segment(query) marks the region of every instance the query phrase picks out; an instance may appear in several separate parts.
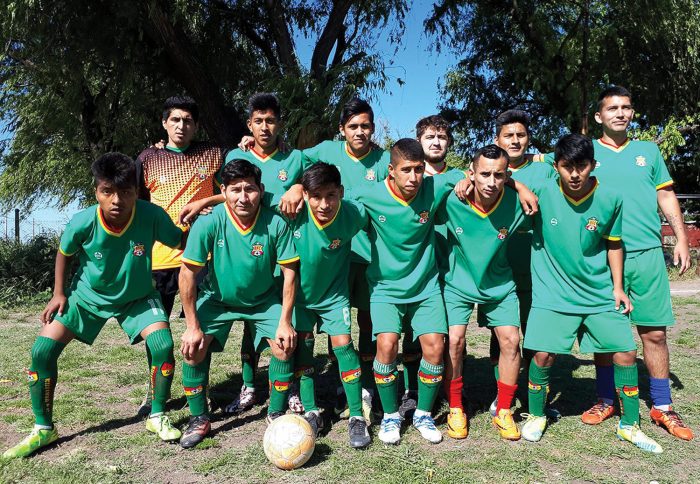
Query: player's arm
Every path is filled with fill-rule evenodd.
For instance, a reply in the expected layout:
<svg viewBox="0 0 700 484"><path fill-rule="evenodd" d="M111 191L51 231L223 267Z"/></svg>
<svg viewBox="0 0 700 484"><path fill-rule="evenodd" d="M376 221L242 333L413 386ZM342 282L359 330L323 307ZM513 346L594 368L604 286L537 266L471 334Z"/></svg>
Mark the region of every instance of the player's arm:
<svg viewBox="0 0 700 484"><path fill-rule="evenodd" d="M538 197L525 185L517 181L510 177L507 178L506 185L512 188L517 192L523 211L527 215L533 215L539 211L538 203Z"/></svg>
<svg viewBox="0 0 700 484"><path fill-rule="evenodd" d="M40 316L42 324L48 324L52 321L54 314L62 315L67 301L64 290L65 286L65 276L67 269L70 265L69 263L72 257L65 254L59 249L56 256L55 267L55 280L53 294L51 299L43 311Z"/></svg>
<svg viewBox="0 0 700 484"><path fill-rule="evenodd" d="M623 270L624 258L621 240L618 238L607 239L607 258L611 271L613 283L613 292L615 299L615 309L619 310L621 303L625 306L621 314L627 314L631 312L633 308L631 301L624 290L623 281Z"/></svg>
<svg viewBox="0 0 700 484"><path fill-rule="evenodd" d="M674 250L674 265L679 266L679 274L683 274L691 265L688 239L685 224L678 200L672 186L668 186L662 187L657 190L657 199L658 205L672 229L677 241Z"/></svg>
<svg viewBox="0 0 700 484"><path fill-rule="evenodd" d="M146 186L145 181L145 176L143 168L143 155L149 151L148 149L140 154L136 161L137 183L138 198L144 200L149 201L151 200L151 196L150 192Z"/></svg>
<svg viewBox="0 0 700 484"><path fill-rule="evenodd" d="M196 353L202 350L204 346L204 334L201 329L199 321L196 312L196 278L198 273L202 270L202 266L188 263L183 261L181 265L178 281L180 296L186 323L186 329L181 338L180 350L184 357L188 359L192 359Z"/></svg>
<svg viewBox="0 0 700 484"><path fill-rule="evenodd" d="M195 201L190 202L183 207L178 216L178 224L182 225L191 224L200 213L217 205L225 201L225 198L223 194L218 194ZM210 210L205 212L205 214L210 212Z"/></svg>
<svg viewBox="0 0 700 484"><path fill-rule="evenodd" d="M275 341L279 348L286 352L290 352L295 348L297 336L292 324L292 316L296 294L297 278L299 264L298 258L292 262L280 264L281 271L283 276L282 303L282 307L280 319L276 334Z"/></svg>
<svg viewBox="0 0 700 484"><path fill-rule="evenodd" d="M281 198L279 204L279 211L286 217L291 220L293 220L303 207L304 203L303 192L303 186L299 183L289 188L285 194Z"/></svg>

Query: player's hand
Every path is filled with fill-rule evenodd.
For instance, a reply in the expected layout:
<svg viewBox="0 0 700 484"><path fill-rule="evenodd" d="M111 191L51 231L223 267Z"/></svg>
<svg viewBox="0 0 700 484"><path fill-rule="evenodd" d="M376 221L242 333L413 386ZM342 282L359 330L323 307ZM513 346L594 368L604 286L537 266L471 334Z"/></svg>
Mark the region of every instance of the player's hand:
<svg viewBox="0 0 700 484"><path fill-rule="evenodd" d="M62 315L66 305L67 299L65 295L54 295L40 315L40 319L43 326L44 325L49 324L53 319L55 314Z"/></svg>
<svg viewBox="0 0 700 484"><path fill-rule="evenodd" d="M154 143L152 147L157 149L161 149L165 148L166 145L165 140L162 139L155 143Z"/></svg>
<svg viewBox="0 0 700 484"><path fill-rule="evenodd" d="M247 136L242 136L240 143L238 144L238 148L245 152L249 151L251 149L255 146L255 141L254 137L245 135Z"/></svg>
<svg viewBox="0 0 700 484"><path fill-rule="evenodd" d="M615 309L617 312L622 304L624 307L621 312L623 314L629 314L633 310L633 306L627 294L621 289L614 289L613 293L615 298Z"/></svg>
<svg viewBox="0 0 700 484"><path fill-rule="evenodd" d="M679 267L679 275L681 275L689 269L691 265L691 258L689 248L687 242L680 242L675 244L674 251L674 266Z"/></svg>
<svg viewBox="0 0 700 484"><path fill-rule="evenodd" d="M196 200L185 205L180 212L178 216L178 224L183 225L188 225L194 222L197 216L197 215L201 214L206 207Z"/></svg>
<svg viewBox="0 0 700 484"><path fill-rule="evenodd" d="M455 186L454 190L456 195L461 201L465 201L467 199L467 195L473 190L473 185L469 178L464 178L458 182Z"/></svg>
<svg viewBox="0 0 700 484"><path fill-rule="evenodd" d="M523 212L527 215L533 215L537 213L539 209L538 204L538 197L531 191L527 188L523 186L518 192L518 194Z"/></svg>
<svg viewBox="0 0 700 484"><path fill-rule="evenodd" d="M207 215L212 213L213 209L213 207L211 206L206 206L199 211L199 215Z"/></svg>
<svg viewBox="0 0 700 484"><path fill-rule="evenodd" d="M187 359L192 360L198 352L203 350L204 346L204 334L200 328L194 328L188 327L183 335L182 334L181 341L180 350L183 356Z"/></svg>
<svg viewBox="0 0 700 484"><path fill-rule="evenodd" d="M291 353L294 349L296 345L297 333L289 322L280 321L276 334L275 339L276 344L280 349L286 353Z"/></svg>
<svg viewBox="0 0 700 484"><path fill-rule="evenodd" d="M280 211L283 215L291 220L295 219L296 215L300 212L304 204L303 191L301 185L295 185L288 190L281 198L279 204Z"/></svg>

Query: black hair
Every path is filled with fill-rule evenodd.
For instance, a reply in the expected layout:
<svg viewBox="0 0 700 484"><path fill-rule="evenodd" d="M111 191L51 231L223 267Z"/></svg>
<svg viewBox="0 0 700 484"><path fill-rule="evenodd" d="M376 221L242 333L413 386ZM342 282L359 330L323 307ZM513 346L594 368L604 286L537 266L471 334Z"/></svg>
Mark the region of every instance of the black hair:
<svg viewBox="0 0 700 484"><path fill-rule="evenodd" d="M373 111L368 102L356 97L346 103L343 107L340 118L340 125L344 126L352 117L364 113L368 113L370 118L370 122L374 124L374 116Z"/></svg>
<svg viewBox="0 0 700 484"><path fill-rule="evenodd" d="M508 153L502 148L494 144L489 144L479 149L474 155L472 159L472 168L475 169L478 163L479 158L483 156L488 159L497 160L504 157L508 162L509 158Z"/></svg>
<svg viewBox="0 0 700 484"><path fill-rule="evenodd" d="M621 86L614 85L608 87L601 92L598 97L597 102L597 110L600 111L604 100L607 98L615 96L624 97L628 97L630 100L630 104L632 101L632 96L629 90Z"/></svg>
<svg viewBox="0 0 700 484"><path fill-rule="evenodd" d="M271 93L255 93L249 99L247 109L249 118L252 118L254 112L259 111L264 112L270 110L272 110L275 115L278 119L281 119L281 107L277 96Z"/></svg>
<svg viewBox="0 0 700 484"><path fill-rule="evenodd" d="M109 152L99 157L92 163L91 168L95 188L102 181L107 182L118 188L135 188L137 185L136 164L131 158L124 154L117 152Z"/></svg>
<svg viewBox="0 0 700 484"><path fill-rule="evenodd" d="M301 183L305 191L309 192L320 188L327 185L332 185L339 188L341 185L341 176L337 167L333 165L323 162L319 162L314 164L304 172L301 178Z"/></svg>
<svg viewBox="0 0 700 484"><path fill-rule="evenodd" d="M416 139L410 138L403 138L395 142L390 151L391 164L395 167L398 161L398 158L409 161L424 161L425 155L422 146Z"/></svg>
<svg viewBox="0 0 700 484"><path fill-rule="evenodd" d="M190 113L195 123L197 123L199 119L199 109L197 104L191 97L185 96L175 96L167 98L163 106L163 121L167 120L174 109L179 109Z"/></svg>
<svg viewBox="0 0 700 484"><path fill-rule="evenodd" d="M591 139L581 134L573 133L565 136L558 140L555 146L554 151L555 162L557 163L563 159L575 165L587 163L594 163L594 147Z"/></svg>
<svg viewBox="0 0 700 484"><path fill-rule="evenodd" d="M453 141L452 128L449 122L443 117L439 115L433 115L422 118L416 123L416 136L419 140L428 128L433 128L438 131L444 130L448 137L448 144L451 145Z"/></svg>
<svg viewBox="0 0 700 484"><path fill-rule="evenodd" d="M228 185L236 179L253 178L256 185L262 189L261 174L260 168L246 160L242 159L235 159L225 165L222 171L221 177L224 186Z"/></svg>
<svg viewBox="0 0 700 484"><path fill-rule="evenodd" d="M512 109L503 112L497 116L495 120L496 134L498 136L502 130L503 126L516 123L520 123L525 127L528 134L530 133L530 123L531 119L529 114L525 111L516 109Z"/></svg>

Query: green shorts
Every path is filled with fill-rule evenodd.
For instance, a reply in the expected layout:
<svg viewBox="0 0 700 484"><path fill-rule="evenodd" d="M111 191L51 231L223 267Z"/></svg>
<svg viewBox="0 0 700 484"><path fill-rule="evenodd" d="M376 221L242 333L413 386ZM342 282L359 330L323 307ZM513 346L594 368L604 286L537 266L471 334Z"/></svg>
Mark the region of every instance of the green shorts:
<svg viewBox="0 0 700 484"><path fill-rule="evenodd" d="M223 351L234 321L243 321L252 336L256 352L268 345L267 339L275 339L282 308L280 303L275 298L252 308L230 306L218 301L210 299L208 295L204 294L197 300L196 309L201 328L205 335L211 335L215 338L210 345L211 351L216 352Z"/></svg>
<svg viewBox="0 0 700 484"><path fill-rule="evenodd" d="M532 308L528 319L526 332L523 346L528 349L558 354L570 354L577 337L581 353L609 353L636 350L630 323L626 316L614 310L592 314L577 314L563 313L541 308Z"/></svg>
<svg viewBox="0 0 700 484"><path fill-rule="evenodd" d="M67 303L62 315L55 314L53 319L59 322L72 332L79 341L91 345L99 334L109 318L114 317L130 339L131 344L136 344L142 340L140 335L143 330L154 323L168 322L168 318L163 307L159 293L154 289L148 296L121 306L113 307L109 309L96 307L82 300L74 292L68 295Z"/></svg>
<svg viewBox="0 0 700 484"><path fill-rule="evenodd" d="M362 311L370 311L370 296L369 287L366 276L367 264L356 262L350 262L349 279L350 305Z"/></svg>
<svg viewBox="0 0 700 484"><path fill-rule="evenodd" d="M660 247L651 249L625 253L624 276L625 290L629 296L633 306L633 310L630 315L630 320L635 324L641 326L672 326L675 322L671 304L670 286L662 249Z"/></svg>
<svg viewBox="0 0 700 484"><path fill-rule="evenodd" d="M311 309L306 307L296 306L294 313L294 326L296 331L312 333L317 326L317 332L322 332L332 336L351 334L351 314L349 305L345 305L334 309L326 310Z"/></svg>
<svg viewBox="0 0 700 484"><path fill-rule="evenodd" d="M447 334L447 325L444 302L441 295L438 293L424 300L408 303L400 303L372 302L370 310L371 314L373 334L375 339L377 334L384 333L395 333L399 334L403 332L412 335L412 340L416 340L421 335L434 333Z"/></svg>
<svg viewBox="0 0 700 484"><path fill-rule="evenodd" d="M518 299L515 293L513 292L500 302L494 303L478 304L477 320L479 327L486 327L491 328L499 326L520 326ZM448 326L467 325L474 309L475 303L467 301L462 297L453 292L446 290L444 295Z"/></svg>

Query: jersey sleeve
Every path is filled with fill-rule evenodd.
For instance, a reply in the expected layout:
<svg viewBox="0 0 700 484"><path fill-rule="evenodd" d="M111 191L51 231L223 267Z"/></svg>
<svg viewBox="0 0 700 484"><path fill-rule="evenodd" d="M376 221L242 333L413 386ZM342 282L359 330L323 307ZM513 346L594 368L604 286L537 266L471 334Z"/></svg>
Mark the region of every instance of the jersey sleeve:
<svg viewBox="0 0 700 484"><path fill-rule="evenodd" d="M389 174L388 167L390 163L390 151L384 150L382 155L377 165L376 170L376 180L380 182L387 178Z"/></svg>
<svg viewBox="0 0 700 484"><path fill-rule="evenodd" d="M446 173L441 175L431 177L434 181L434 187L435 199L441 203L450 193L458 182L466 178L465 172L461 170L451 170Z"/></svg>
<svg viewBox="0 0 700 484"><path fill-rule="evenodd" d="M208 256L213 247L216 218L215 214L211 214L203 217L198 217L191 229L185 249L182 257L182 261L188 264L202 267L206 264Z"/></svg>
<svg viewBox="0 0 700 484"><path fill-rule="evenodd" d="M276 222L275 245L277 257L277 263L281 265L289 264L299 260L300 259L293 241L292 231L288 224L279 216L275 216Z"/></svg>
<svg viewBox="0 0 700 484"><path fill-rule="evenodd" d="M59 252L65 256L70 257L74 255L80 250L88 235L91 229L90 224L87 224L87 219L82 212L72 218L66 226L60 240L59 248Z"/></svg>
<svg viewBox="0 0 700 484"><path fill-rule="evenodd" d="M603 234L603 238L612 241L620 241L622 237L622 212L623 206L622 199L617 198L609 225L609 229L606 234Z"/></svg>
<svg viewBox="0 0 700 484"><path fill-rule="evenodd" d="M356 233L362 230L365 230L368 224L368 217L364 205L359 202L352 200L348 199L344 199L342 203L351 206L350 213L352 214L353 228L353 233Z"/></svg>
<svg viewBox="0 0 700 484"><path fill-rule="evenodd" d="M552 166L554 165L555 159L554 152L550 152L542 155L542 162L546 163Z"/></svg>
<svg viewBox="0 0 700 484"><path fill-rule="evenodd" d="M305 149L302 152L304 163L304 167L305 169L316 163L320 161L327 161L322 159L322 154L327 147L330 141L323 141L315 146Z"/></svg>
<svg viewBox="0 0 700 484"><path fill-rule="evenodd" d="M173 248L180 248L182 237L182 230L175 225L165 210L158 206L154 206L155 210L155 218L154 222L155 230L155 239L167 246Z"/></svg>
<svg viewBox="0 0 700 484"><path fill-rule="evenodd" d="M146 186L144 169L143 165L144 161L148 154L153 150L148 149L141 152L137 158L135 164L136 165L138 198L143 200L150 201L151 198L150 193Z"/></svg>
<svg viewBox="0 0 700 484"><path fill-rule="evenodd" d="M660 150L655 145L655 154L652 167L653 173L653 179L656 189L659 190L673 185L674 184Z"/></svg>

